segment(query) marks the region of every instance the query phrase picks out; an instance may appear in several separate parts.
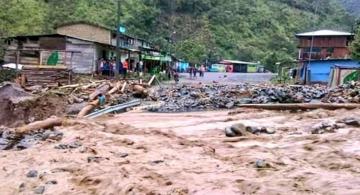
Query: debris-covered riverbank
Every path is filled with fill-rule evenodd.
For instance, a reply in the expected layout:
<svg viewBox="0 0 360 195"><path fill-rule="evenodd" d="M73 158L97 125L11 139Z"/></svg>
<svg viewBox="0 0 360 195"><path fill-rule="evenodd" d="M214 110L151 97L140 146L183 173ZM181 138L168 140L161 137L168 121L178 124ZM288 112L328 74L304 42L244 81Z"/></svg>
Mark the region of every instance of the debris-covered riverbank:
<svg viewBox="0 0 360 195"><path fill-rule="evenodd" d="M114 81L97 80L54 88L44 88L40 86L36 86L28 87L24 89L15 84L7 83L0 87L0 105L4 110L0 113L0 118L4 121L3 125L13 126L17 126L34 121L45 119L53 115L58 116L76 116L81 112L88 114L101 106L97 100L99 94L104 95L106 104L101 107L107 107L124 103L136 99L141 99L149 104L158 104L155 106L150 106L148 110L154 112L181 112L202 111L232 109L244 104L313 103L360 103L360 83L354 82L330 89L322 85L303 86L299 85L245 84L232 85L216 84L194 84L164 85L152 88L146 83L136 80L120 81L118 82Z"/></svg>

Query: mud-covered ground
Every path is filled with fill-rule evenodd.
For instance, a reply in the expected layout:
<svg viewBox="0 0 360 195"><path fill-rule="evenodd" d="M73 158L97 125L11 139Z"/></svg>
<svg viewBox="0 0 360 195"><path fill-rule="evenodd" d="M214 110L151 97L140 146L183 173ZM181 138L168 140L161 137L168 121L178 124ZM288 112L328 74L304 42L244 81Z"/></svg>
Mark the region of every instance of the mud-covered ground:
<svg viewBox="0 0 360 195"><path fill-rule="evenodd" d="M360 194L360 129L352 126L344 126L336 129L334 133L310 134L311 127L323 121L336 121L348 116L352 117L360 114L360 110L350 111L341 110L333 111L320 110L297 113L250 110L246 109L230 115L227 111L169 114L132 112L90 121L82 121L79 125L56 128L63 133L62 140L53 138L42 141L27 149L19 151L10 150L0 151L0 184L1 194L31 194L35 193L54 194L254 194ZM277 127L274 135L263 134L237 138L225 138L224 128L239 122L254 126ZM259 161L267 165L262 168L256 167Z"/></svg>

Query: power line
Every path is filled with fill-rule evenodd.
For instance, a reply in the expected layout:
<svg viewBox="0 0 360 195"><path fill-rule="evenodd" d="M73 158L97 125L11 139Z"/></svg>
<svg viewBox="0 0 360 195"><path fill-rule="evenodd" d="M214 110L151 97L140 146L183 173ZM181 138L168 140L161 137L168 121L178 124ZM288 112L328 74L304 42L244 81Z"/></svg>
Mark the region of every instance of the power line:
<svg viewBox="0 0 360 195"><path fill-rule="evenodd" d="M305 84L307 79L308 79L306 75L307 75L308 69L309 65L310 66L312 58L312 54L314 46L314 41L315 35L313 34L311 39L310 52L308 63L306 66L305 79ZM319 5L320 7L320 0L317 0L315 6L315 13L314 11L315 16L317 16ZM316 22L315 19L313 25L312 29L313 31L316 25Z"/></svg>

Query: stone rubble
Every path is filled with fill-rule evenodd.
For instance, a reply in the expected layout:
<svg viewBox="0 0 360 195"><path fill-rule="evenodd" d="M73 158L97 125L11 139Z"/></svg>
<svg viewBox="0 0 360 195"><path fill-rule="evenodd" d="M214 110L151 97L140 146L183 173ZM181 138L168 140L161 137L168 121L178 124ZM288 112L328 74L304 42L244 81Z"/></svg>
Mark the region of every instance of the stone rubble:
<svg viewBox="0 0 360 195"><path fill-rule="evenodd" d="M327 93L326 87L321 85L308 86L292 85L282 85L278 86L272 85L254 85L250 84L232 85L222 85L218 84L208 85L203 85L201 84L192 86L182 85L159 89L150 95L151 99L154 100L163 102L162 106L148 109L149 111L158 112L163 112L167 113L172 112L180 112L199 111L225 109L229 109L236 108L237 105L244 104L255 104L278 103L306 103L314 101L320 101Z"/></svg>
<svg viewBox="0 0 360 195"><path fill-rule="evenodd" d="M257 135L264 133L262 134L275 134L276 132L276 130L272 128L263 127L253 126L247 126L241 123L236 123L238 124L235 124L230 127L225 128L225 135L228 137L232 137L247 136L252 134Z"/></svg>
<svg viewBox="0 0 360 195"><path fill-rule="evenodd" d="M329 90L329 91L326 95L322 100L322 102L329 103L360 103L360 82L354 82L354 81L347 84L344 84Z"/></svg>

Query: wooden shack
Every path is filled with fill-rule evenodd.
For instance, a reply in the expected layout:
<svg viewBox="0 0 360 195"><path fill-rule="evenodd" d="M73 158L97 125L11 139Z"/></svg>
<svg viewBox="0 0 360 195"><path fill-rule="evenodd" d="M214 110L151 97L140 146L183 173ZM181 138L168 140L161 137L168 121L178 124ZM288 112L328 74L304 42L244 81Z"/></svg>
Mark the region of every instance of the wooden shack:
<svg viewBox="0 0 360 195"><path fill-rule="evenodd" d="M313 60L338 59L346 59L350 57L350 51L348 47L354 36L353 34L346 32L335 31L327 30L321 30L317 31L297 34L296 36L300 42L298 46L299 50L298 60L309 60L311 56L312 61Z"/></svg>
<svg viewBox="0 0 360 195"><path fill-rule="evenodd" d="M6 40L8 45L5 54L5 62L10 63L16 63L16 58L18 55L18 63L24 65L29 65L44 66L49 65L48 62L50 55L57 51L58 54L58 62L54 66L64 66L69 69L71 69L74 73L89 74L95 70L95 66L98 59L101 58L104 53L115 52L115 47L111 45L90 41L68 36L57 34L53 34L49 35L23 36L12 37Z"/></svg>
<svg viewBox="0 0 360 195"><path fill-rule="evenodd" d="M87 22L74 22L61 25L56 28L56 34L38 35L22 36L10 37L5 40L7 45L4 59L5 63L14 63L24 65L24 71L34 67L32 71L26 72L27 75L37 75L34 80L42 80L37 77L44 73L44 77L52 78L56 75L65 75L58 72L62 70L73 73L84 74L91 74L98 70L99 59L111 59L116 57L116 30L99 25ZM142 39L139 39L125 34L121 34L120 39L120 51L121 61L125 61L126 59L130 59L130 67L134 68L136 63L141 59L141 53L148 53L147 49L151 48L150 43ZM48 76L51 68L54 69L54 76ZM42 73L40 69L46 69ZM38 74L33 71L39 71Z"/></svg>
<svg viewBox="0 0 360 195"><path fill-rule="evenodd" d="M23 65L23 71L27 76L28 81L31 80L30 84L37 84L54 82L63 84L66 79L67 82L71 81L71 75L68 73L90 74L94 72L96 68L97 60L106 54L111 52L115 53L115 47L111 45L106 44L58 34L50 34L48 35L20 36L7 38L6 41L7 46L4 58L5 63L15 63ZM65 79L57 77L60 75L68 75L68 78ZM41 74L43 78L47 77L49 79L40 79ZM55 56L55 63L54 58L51 60L51 56Z"/></svg>
<svg viewBox="0 0 360 195"><path fill-rule="evenodd" d="M358 67L359 65L357 61L351 59L350 51L349 46L354 37L354 34L348 32L344 32L328 30L318 30L320 31L308 32L304 33L296 34L299 42L298 46L299 50L298 57L297 81L303 83L326 83L328 82L331 69L334 65L343 66Z"/></svg>

